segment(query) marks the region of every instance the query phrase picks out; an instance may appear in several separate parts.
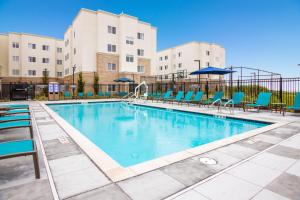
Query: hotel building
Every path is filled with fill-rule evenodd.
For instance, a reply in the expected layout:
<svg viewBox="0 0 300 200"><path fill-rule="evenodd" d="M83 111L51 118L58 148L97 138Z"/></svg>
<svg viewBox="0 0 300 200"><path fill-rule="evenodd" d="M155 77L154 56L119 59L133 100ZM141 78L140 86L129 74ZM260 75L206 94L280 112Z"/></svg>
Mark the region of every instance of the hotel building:
<svg viewBox="0 0 300 200"><path fill-rule="evenodd" d="M2 82L34 82L41 83L43 73L47 73L51 81L52 80L56 80L63 77L63 68L64 64L63 55L63 41L61 40L49 37L30 34L22 33L10 33L6 34L1 34L0 37L0 77L2 78Z"/></svg>
<svg viewBox="0 0 300 200"><path fill-rule="evenodd" d="M156 59L157 64L153 70L153 75L157 75L163 79L167 78L167 75L170 79L170 74L175 73L182 72L188 74L199 69L199 63L201 68L209 66L219 67L221 68L225 66L225 49L220 45L202 42L190 42L185 44L184 44L157 52ZM193 75L187 75L187 78L197 78L197 76ZM218 76L210 76L211 80ZM206 74L200 77L206 78Z"/></svg>
<svg viewBox="0 0 300 200"><path fill-rule="evenodd" d="M65 59L64 68L65 82L71 83L72 79L73 67L75 70L75 74L82 72L84 81L88 84L92 84L95 73L99 74L99 84L115 84L114 80L120 77L126 77L132 79L136 82L140 82L140 76L146 76L151 74L151 69L155 68L156 44L156 28L147 23L140 21L136 18L122 13L118 15L102 11L93 11L85 9L81 9L75 18L72 24L67 30L64 35L64 53Z"/></svg>

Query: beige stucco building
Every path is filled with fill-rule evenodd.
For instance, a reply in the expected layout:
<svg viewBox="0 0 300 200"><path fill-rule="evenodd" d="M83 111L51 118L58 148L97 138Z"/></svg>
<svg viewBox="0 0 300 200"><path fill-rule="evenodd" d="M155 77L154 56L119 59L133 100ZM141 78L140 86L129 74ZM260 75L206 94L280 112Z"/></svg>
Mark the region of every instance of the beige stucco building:
<svg viewBox="0 0 300 200"><path fill-rule="evenodd" d="M153 75L162 76L164 80L164 77L169 75L169 79L172 73L183 72L186 74L188 74L199 69L199 60L200 62L200 67L203 68L209 66L211 66L223 68L225 65L225 49L221 46L217 44L201 42L197 42L193 41L193 42L186 43L172 48L167 49L157 52L156 59L156 65L153 69ZM195 78L198 76L187 75L187 78ZM210 76L210 78L215 78L214 76Z"/></svg>
<svg viewBox="0 0 300 200"><path fill-rule="evenodd" d="M118 15L103 11L94 11L85 9L81 9L73 21L72 25L68 28L64 35L65 55L65 61L64 68L65 80L70 83L72 80L73 67L75 67L75 73L82 72L86 84L92 84L95 72L99 77L99 83L108 84L114 84L113 80L122 77L127 77L139 82L140 76L150 75L151 69L155 67L156 45L156 28L147 23L141 21L137 18L122 13Z"/></svg>
<svg viewBox="0 0 300 200"><path fill-rule="evenodd" d="M63 57L63 41L55 38L24 33L9 33L0 35L0 70L1 74L2 82L41 82L41 78L46 71L51 80L55 80L63 77L63 66L64 62Z"/></svg>

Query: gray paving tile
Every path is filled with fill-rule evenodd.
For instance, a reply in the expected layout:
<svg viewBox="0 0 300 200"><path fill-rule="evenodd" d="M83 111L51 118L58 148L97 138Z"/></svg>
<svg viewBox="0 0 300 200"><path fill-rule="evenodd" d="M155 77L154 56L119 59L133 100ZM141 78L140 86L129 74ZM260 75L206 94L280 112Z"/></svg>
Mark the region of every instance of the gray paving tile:
<svg viewBox="0 0 300 200"><path fill-rule="evenodd" d="M51 190L49 185L48 180L37 180L32 182L16 186L6 189L0 190L0 199L3 200L52 200L53 198Z"/></svg>
<svg viewBox="0 0 300 200"><path fill-rule="evenodd" d="M220 175L215 178L208 181L193 189L200 193L212 200L244 200L248 200L250 199L257 193L261 190L261 188L255 185L238 178L228 174L225 173Z"/></svg>
<svg viewBox="0 0 300 200"><path fill-rule="evenodd" d="M296 159L300 159L300 149L297 149L285 146L279 145L267 151L270 153L286 157Z"/></svg>
<svg viewBox="0 0 300 200"><path fill-rule="evenodd" d="M249 182L257 185L263 187L267 185L271 182L277 177L281 174L281 171L275 170L268 168L249 162L246 162L226 172L227 173L240 178Z"/></svg>
<svg viewBox="0 0 300 200"><path fill-rule="evenodd" d="M292 175L287 173L284 173L277 178L265 188L279 194L292 200L300 200L300 192L299 188L300 184L300 177Z"/></svg>
<svg viewBox="0 0 300 200"><path fill-rule="evenodd" d="M260 141L261 141L273 144L276 144L282 141L283 141L283 139L279 137L274 136L270 135L260 134L252 138L255 140Z"/></svg>
<svg viewBox="0 0 300 200"><path fill-rule="evenodd" d="M167 175L160 171L156 170L127 180L119 182L118 184L132 199L137 200L155 200L164 198L184 188L185 186L176 180Z"/></svg>
<svg viewBox="0 0 300 200"><path fill-rule="evenodd" d="M70 140L69 139L69 143L61 143L59 140L55 139L56 140L51 140L45 141L43 142L48 161L49 160L57 159L69 156L76 155L81 153L80 149L78 148L76 144L75 144Z"/></svg>
<svg viewBox="0 0 300 200"><path fill-rule="evenodd" d="M97 188L106 185L110 183L110 181L95 167L91 168L64 174L60 176L55 177L55 184L60 198L63 199L83 193Z"/></svg>
<svg viewBox="0 0 300 200"><path fill-rule="evenodd" d="M294 159L289 158L280 156L273 154L265 152L257 156L249 161L259 165L264 166L268 168L277 170L282 171L284 171L289 168L292 164L296 162L296 160Z"/></svg>
<svg viewBox="0 0 300 200"><path fill-rule="evenodd" d="M79 195L69 198L67 199L70 200L111 200L130 200L130 199L118 186L114 184L110 184L110 185L105 186Z"/></svg>
<svg viewBox="0 0 300 200"><path fill-rule="evenodd" d="M273 192L266 189L263 190L255 196L252 200L291 200L278 194Z"/></svg>
<svg viewBox="0 0 300 200"><path fill-rule="evenodd" d="M296 135L295 137L291 138L286 141L282 142L281 145L294 148L299 149L300 149L300 134Z"/></svg>
<svg viewBox="0 0 300 200"><path fill-rule="evenodd" d="M205 165L200 162L198 157L191 159L187 159L183 161L172 164L165 167L160 170L177 180L183 184L187 186L189 186L198 182L216 173L217 171Z"/></svg>
<svg viewBox="0 0 300 200"><path fill-rule="evenodd" d="M274 129L270 131L264 132L264 134L269 135L276 136L274 137L279 137L283 139L286 139L298 133L298 131L294 129L290 128L276 128L278 129Z"/></svg>
<svg viewBox="0 0 300 200"><path fill-rule="evenodd" d="M204 197L204 196L197 192L193 190L191 190L173 199L174 200L208 200L208 199Z"/></svg>
<svg viewBox="0 0 300 200"><path fill-rule="evenodd" d="M300 177L300 160L299 160L291 166L286 172Z"/></svg>
<svg viewBox="0 0 300 200"><path fill-rule="evenodd" d="M244 147L250 148L255 150L262 151L272 146L274 144L270 143L269 143L261 141L256 141L252 139L247 139L249 140L244 140L236 143L234 144L240 145Z"/></svg>
<svg viewBox="0 0 300 200"><path fill-rule="evenodd" d="M39 125L39 130L43 141L49 140L53 140L58 138L61 137L67 137L66 133L57 125L56 124L53 124L49 125Z"/></svg>
<svg viewBox="0 0 300 200"><path fill-rule="evenodd" d="M241 159L245 159L257 153L259 151L246 147L244 147L240 145L234 144L233 144L217 149L217 151L224 153L233 157L235 157Z"/></svg>

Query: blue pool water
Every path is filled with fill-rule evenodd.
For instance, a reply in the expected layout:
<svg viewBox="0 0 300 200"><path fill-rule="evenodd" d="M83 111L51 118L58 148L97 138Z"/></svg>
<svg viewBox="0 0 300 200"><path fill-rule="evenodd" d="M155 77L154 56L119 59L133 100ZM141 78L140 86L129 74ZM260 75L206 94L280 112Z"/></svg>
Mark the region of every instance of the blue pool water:
<svg viewBox="0 0 300 200"><path fill-rule="evenodd" d="M121 166L126 167L146 161L208 143L268 125L269 124L226 118L218 118L214 116L162 109L142 106L128 105L118 102L112 103L71 104L58 105L47 105L52 109L89 139L112 158L118 162Z"/></svg>

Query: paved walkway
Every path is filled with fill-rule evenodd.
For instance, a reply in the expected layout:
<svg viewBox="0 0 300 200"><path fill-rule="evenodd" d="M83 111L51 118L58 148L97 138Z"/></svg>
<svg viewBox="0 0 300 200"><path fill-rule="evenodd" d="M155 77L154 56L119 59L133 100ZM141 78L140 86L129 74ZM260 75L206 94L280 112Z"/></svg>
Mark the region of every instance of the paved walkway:
<svg viewBox="0 0 300 200"><path fill-rule="evenodd" d="M42 170L42 180L34 180L32 161L30 157L26 164L19 160L1 161L0 166L0 199L53 199L50 186L49 178L53 180L59 199L73 200L77 199L126 200L131 199L152 200L168 198L173 199L212 199L231 199L262 199L266 200L279 199L286 199L295 200L299 199L300 172L300 122L295 122L242 141L199 155L120 182L113 182L100 171L94 164L43 109L38 103L34 102L31 106L37 127L35 131L35 136L40 135L47 159L46 163L40 158ZM291 116L283 118L278 114L260 113L261 118L274 118L298 120L300 118ZM199 161L203 157L213 158L217 161L217 165L206 165ZM7 133L0 136L2 141L12 137L12 133ZM51 177L47 177L46 168L48 164L51 172ZM14 132L15 137L20 137L19 133ZM257 115L255 112L249 115Z"/></svg>

